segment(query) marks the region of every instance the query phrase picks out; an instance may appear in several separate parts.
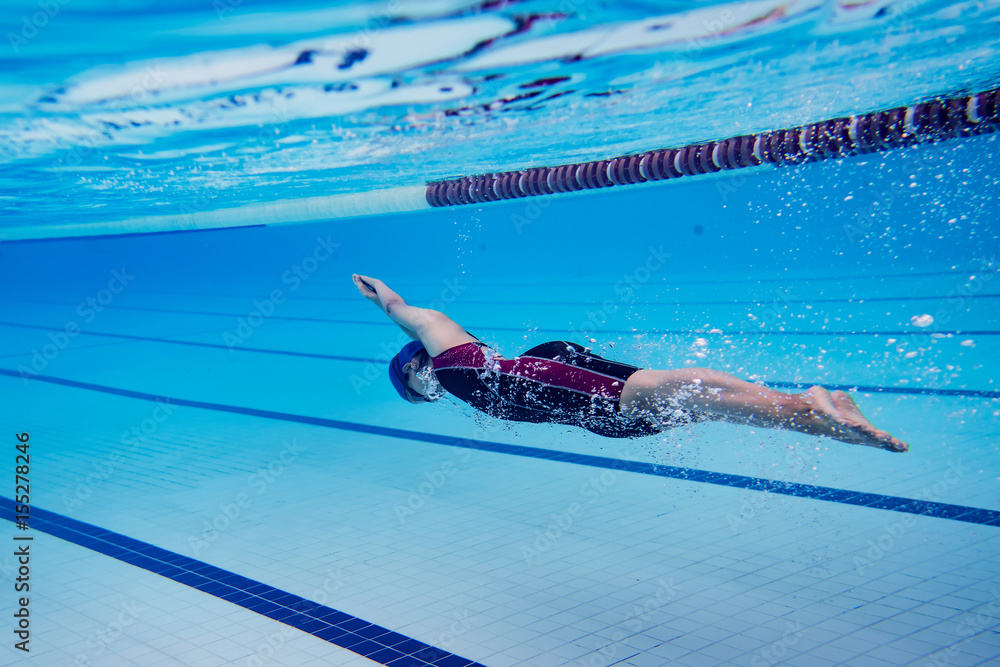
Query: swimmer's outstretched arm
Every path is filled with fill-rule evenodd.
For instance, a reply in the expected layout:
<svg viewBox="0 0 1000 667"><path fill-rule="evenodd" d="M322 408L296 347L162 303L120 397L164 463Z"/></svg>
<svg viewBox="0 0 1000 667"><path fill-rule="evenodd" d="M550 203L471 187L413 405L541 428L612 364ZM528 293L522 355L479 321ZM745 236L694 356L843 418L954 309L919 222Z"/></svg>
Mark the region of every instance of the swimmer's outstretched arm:
<svg viewBox="0 0 1000 667"><path fill-rule="evenodd" d="M476 341L464 328L439 311L411 306L381 280L357 274L353 274L352 278L362 296L374 304L399 326L412 339L421 341L431 356L435 356L455 346ZM375 290L369 289L368 284Z"/></svg>
<svg viewBox="0 0 1000 667"><path fill-rule="evenodd" d="M395 292L388 287L383 281L371 277L353 274L352 279L362 296L377 307L392 319L389 309L390 304L401 304L406 305L404 300ZM394 320L412 340L421 340L415 328Z"/></svg>

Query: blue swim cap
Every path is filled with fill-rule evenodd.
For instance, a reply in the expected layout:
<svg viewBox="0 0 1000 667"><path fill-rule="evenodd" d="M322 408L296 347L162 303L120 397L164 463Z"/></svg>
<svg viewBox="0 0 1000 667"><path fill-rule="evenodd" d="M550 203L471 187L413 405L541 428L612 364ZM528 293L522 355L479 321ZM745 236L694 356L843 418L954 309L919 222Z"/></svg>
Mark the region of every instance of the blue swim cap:
<svg viewBox="0 0 1000 667"><path fill-rule="evenodd" d="M410 362L417 353L425 349L424 345L419 341L412 341L404 346L401 350L391 361L389 367L389 373L391 382L399 395L405 400L409 401L407 391L413 391L407 387L407 375L402 371L403 366Z"/></svg>

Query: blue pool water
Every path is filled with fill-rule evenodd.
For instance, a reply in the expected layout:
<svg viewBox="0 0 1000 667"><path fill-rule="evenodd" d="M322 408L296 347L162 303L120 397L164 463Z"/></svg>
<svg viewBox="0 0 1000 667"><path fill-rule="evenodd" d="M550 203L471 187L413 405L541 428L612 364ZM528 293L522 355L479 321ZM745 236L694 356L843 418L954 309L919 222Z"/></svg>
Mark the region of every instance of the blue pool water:
<svg viewBox="0 0 1000 667"><path fill-rule="evenodd" d="M0 169L0 415L7 441L8 486L0 492L7 543L0 558L4 614L30 609L30 654L7 632L0 664L77 665L741 665L986 665L1000 660L1000 385L998 141L988 134L829 161L586 192L435 209L412 205L430 180L598 159L773 129L997 88L997 3L770 1L742 3L424 2L352 3L182 2L165 11L141 2L98 3L4 4ZM356 294L351 273L380 277L411 303L441 310L509 357L546 340L571 339L605 356L652 368L710 367L791 392L816 384L851 391L872 421L912 444L903 456L803 435L722 423L697 424L643 439L617 441L565 426L503 423L450 399L433 406L403 404L389 385L385 363L402 342L399 329ZM30 528L15 528L15 437L30 432ZM30 602L21 605L17 585L16 537L30 537Z"/></svg>

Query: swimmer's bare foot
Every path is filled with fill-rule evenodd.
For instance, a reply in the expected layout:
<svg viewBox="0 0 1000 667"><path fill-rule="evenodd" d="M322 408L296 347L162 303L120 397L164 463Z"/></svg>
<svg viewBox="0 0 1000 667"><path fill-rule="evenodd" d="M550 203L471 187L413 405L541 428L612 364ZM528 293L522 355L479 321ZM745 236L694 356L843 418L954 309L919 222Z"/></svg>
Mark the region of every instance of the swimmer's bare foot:
<svg viewBox="0 0 1000 667"><path fill-rule="evenodd" d="M905 452L910 448L907 444L893 437L885 431L877 429L861 412L853 398L843 391L830 392L820 386L814 386L805 393L805 399L811 410L821 421L810 431L817 435L823 435L848 443L880 448L895 452Z"/></svg>

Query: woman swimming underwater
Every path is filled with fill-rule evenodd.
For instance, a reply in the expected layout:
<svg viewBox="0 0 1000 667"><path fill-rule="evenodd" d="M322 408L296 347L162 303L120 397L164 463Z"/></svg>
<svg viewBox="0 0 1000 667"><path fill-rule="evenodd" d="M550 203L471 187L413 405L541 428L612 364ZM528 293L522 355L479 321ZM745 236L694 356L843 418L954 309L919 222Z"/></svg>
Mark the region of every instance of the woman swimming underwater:
<svg viewBox="0 0 1000 667"><path fill-rule="evenodd" d="M410 306L380 280L355 274L352 279L362 295L396 322L414 341L405 345L390 363L390 379L400 396L413 403L435 401L446 391L491 416L514 421L575 425L608 437L635 437L654 434L677 425L714 420L789 430L897 452L907 452L909 445L874 427L847 393L815 386L800 394L788 394L750 383L729 374L705 368L669 370L644 369L600 358L574 342L556 341L539 345L512 359L506 359L441 312Z"/></svg>

